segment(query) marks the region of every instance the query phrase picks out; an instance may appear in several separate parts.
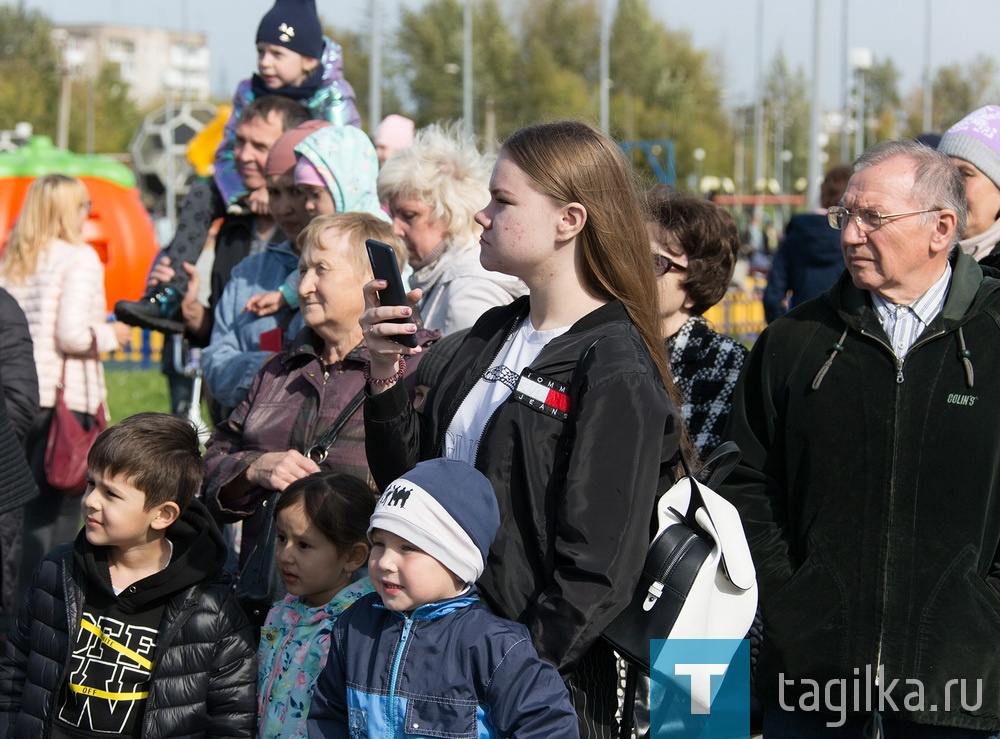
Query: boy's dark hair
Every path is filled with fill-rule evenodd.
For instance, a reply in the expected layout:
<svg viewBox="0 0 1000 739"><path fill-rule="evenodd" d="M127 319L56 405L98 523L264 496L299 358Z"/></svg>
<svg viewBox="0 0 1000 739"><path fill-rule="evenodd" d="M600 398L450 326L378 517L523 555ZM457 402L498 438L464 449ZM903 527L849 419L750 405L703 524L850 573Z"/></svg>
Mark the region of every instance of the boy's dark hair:
<svg viewBox="0 0 1000 739"><path fill-rule="evenodd" d="M738 230L731 216L718 205L708 200L674 191L664 185L655 185L645 196L646 217L652 223L659 242L667 246L669 234L673 236L688 259L687 269L683 273L683 280L680 285L692 302L691 313L700 316L724 297L735 269L740 243Z"/></svg>
<svg viewBox="0 0 1000 739"><path fill-rule="evenodd" d="M204 469L197 431L188 420L167 414L147 412L133 415L111 426L99 435L88 455L89 469L111 476L122 476L146 495L144 510L173 500L183 512L201 487Z"/></svg>
<svg viewBox="0 0 1000 739"><path fill-rule="evenodd" d="M339 553L344 553L357 542L367 543L367 529L378 498L374 490L365 482L352 475L327 471L315 473L290 484L280 495L274 509L274 515L298 502L303 502L307 517L337 548Z"/></svg>
<svg viewBox="0 0 1000 739"><path fill-rule="evenodd" d="M239 119L239 123L250 122L256 119L268 120L272 114L276 114L282 122L283 131L288 131L298 126L311 118L309 111L304 106L292 99L281 95L265 95L254 100L243 109Z"/></svg>

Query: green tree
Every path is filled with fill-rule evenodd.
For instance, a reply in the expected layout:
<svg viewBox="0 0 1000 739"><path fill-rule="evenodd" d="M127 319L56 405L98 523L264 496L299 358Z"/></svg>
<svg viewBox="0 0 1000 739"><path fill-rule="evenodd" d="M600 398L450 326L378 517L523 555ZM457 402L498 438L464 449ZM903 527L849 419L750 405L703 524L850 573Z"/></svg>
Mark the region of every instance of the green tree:
<svg viewBox="0 0 1000 739"><path fill-rule="evenodd" d="M901 99L898 87L901 73L890 57L883 60L875 60L871 68L866 74L866 108L875 121L875 141L880 141L898 138L901 118Z"/></svg>
<svg viewBox="0 0 1000 739"><path fill-rule="evenodd" d="M416 121L418 126L441 120L454 119L461 116L463 107L461 66L463 59L463 9L460 0L432 0L419 9L403 9L397 41L399 52L405 61L404 80L416 105Z"/></svg>
<svg viewBox="0 0 1000 739"><path fill-rule="evenodd" d="M722 174L731 171L733 142L729 121L722 107L722 81L716 71L723 66L707 51L695 48L688 32L671 30L651 16L648 0L621 0L612 26L610 49L610 73L613 84L611 119L612 130L617 136L630 139L672 139L675 143L678 181L683 182L696 166L691 152L700 147L707 153L701 168L704 174Z"/></svg>
<svg viewBox="0 0 1000 739"><path fill-rule="evenodd" d="M69 149L80 153L88 151L88 137L93 136L93 153L117 153L127 151L131 140L142 123L144 114L130 98L128 84L122 80L118 65L108 62L103 65L95 80L78 80L73 83L72 100L70 110Z"/></svg>
<svg viewBox="0 0 1000 739"><path fill-rule="evenodd" d="M1000 98L1000 64L993 58L980 53L965 65L959 63L938 68L932 82L932 130L942 133L955 123L974 110L987 104L994 103ZM906 99L906 135L913 136L923 132L923 92L921 88L915 88Z"/></svg>
<svg viewBox="0 0 1000 739"><path fill-rule="evenodd" d="M766 147L765 158L767 175L780 181L785 192L790 192L794 189L792 185L798 178L806 176L808 167L810 98L808 77L801 65L791 71L783 50L779 50L772 61L764 79L764 93L769 123L767 129L770 134L771 145ZM781 157L784 151L791 152L792 158L785 167Z"/></svg>
<svg viewBox="0 0 1000 739"><path fill-rule="evenodd" d="M324 33L342 46L344 77L351 85L355 93L356 105L362 120L362 127L367 131L372 132L379 121L368 121L370 94L371 28L355 31L324 24ZM382 71L383 83L381 91L381 108L384 115L391 113L406 113L394 84L399 75L398 55L394 54L390 39L384 38L382 50Z"/></svg>
<svg viewBox="0 0 1000 739"><path fill-rule="evenodd" d="M24 9L22 4L15 5L0 5L0 129L11 129L18 122L25 121L31 123L36 133L54 136L56 131L59 93L59 53L52 39L52 26L48 19L38 11Z"/></svg>

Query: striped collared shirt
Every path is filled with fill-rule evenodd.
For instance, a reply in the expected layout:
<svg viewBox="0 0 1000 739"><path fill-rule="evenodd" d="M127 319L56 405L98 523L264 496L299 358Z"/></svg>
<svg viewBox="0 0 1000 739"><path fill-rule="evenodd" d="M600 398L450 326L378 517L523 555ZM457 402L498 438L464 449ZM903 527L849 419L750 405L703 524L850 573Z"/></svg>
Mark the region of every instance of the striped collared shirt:
<svg viewBox="0 0 1000 739"><path fill-rule="evenodd" d="M943 309L947 296L952 274L950 262L942 276L926 293L909 305L900 305L889 302L875 292L871 293L873 303L880 322L898 359L902 360L907 352L919 336L929 324Z"/></svg>

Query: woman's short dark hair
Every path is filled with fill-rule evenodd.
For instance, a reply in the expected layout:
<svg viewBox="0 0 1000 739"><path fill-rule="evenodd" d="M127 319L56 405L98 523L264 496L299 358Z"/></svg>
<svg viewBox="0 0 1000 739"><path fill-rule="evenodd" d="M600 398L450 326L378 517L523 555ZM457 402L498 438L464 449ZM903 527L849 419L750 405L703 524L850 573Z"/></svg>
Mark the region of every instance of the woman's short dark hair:
<svg viewBox="0 0 1000 739"><path fill-rule="evenodd" d="M339 552L347 552L355 543L366 542L369 522L377 501L377 494L366 482L352 475L325 470L297 480L286 487L279 497L273 515L301 501L308 519L336 546Z"/></svg>
<svg viewBox="0 0 1000 739"><path fill-rule="evenodd" d="M646 216L653 227L658 242L668 246L671 235L689 261L680 286L692 302L691 313L700 316L724 297L733 275L740 247L740 239L736 225L729 213L711 201L677 192L664 185L657 185L648 191L645 198Z"/></svg>

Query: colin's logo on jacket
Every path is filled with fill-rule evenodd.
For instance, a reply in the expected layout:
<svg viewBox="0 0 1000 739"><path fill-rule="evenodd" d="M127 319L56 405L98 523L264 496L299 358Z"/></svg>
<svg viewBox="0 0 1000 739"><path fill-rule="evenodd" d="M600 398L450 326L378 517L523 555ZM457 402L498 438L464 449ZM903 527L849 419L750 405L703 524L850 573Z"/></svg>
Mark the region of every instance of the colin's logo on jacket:
<svg viewBox="0 0 1000 739"><path fill-rule="evenodd" d="M380 497L378 504L380 506L394 506L403 509L411 493L411 489L399 483L394 483L387 488Z"/></svg>

